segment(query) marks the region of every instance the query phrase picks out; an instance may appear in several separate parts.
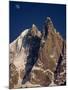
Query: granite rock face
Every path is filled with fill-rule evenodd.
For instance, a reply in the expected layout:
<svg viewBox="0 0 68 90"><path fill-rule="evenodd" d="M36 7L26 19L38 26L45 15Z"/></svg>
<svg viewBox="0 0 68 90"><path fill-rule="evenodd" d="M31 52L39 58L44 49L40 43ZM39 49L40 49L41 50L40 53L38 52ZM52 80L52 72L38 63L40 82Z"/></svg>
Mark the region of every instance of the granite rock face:
<svg viewBox="0 0 68 90"><path fill-rule="evenodd" d="M62 37L59 32L57 32L50 18L51 17L47 17L44 24L44 28L42 32L38 30L38 28L33 23L32 28L24 30L19 36L18 38L11 43L10 42L9 52L10 50L9 55L10 55L9 62L10 60L9 65L9 72L10 70L9 76L10 74L9 79L9 88L16 88L31 87L48 86L54 86L65 85L66 83L66 42Z"/></svg>

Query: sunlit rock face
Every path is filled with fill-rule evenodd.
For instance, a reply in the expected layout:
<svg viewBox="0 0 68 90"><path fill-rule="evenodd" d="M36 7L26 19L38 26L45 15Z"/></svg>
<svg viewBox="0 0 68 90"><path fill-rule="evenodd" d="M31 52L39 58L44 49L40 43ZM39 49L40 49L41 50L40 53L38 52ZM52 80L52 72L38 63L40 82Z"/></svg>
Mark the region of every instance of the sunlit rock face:
<svg viewBox="0 0 68 90"><path fill-rule="evenodd" d="M24 30L19 36L19 37L10 44L9 49L10 53L9 54L9 69L10 73L9 80L9 88L15 88L32 87L46 86L50 86L65 85L66 83L66 43L64 39L62 37L59 32L57 32L50 18L51 17L47 17L44 24L44 29L40 31L38 29L36 26L36 25L33 24L31 28L29 29Z"/></svg>

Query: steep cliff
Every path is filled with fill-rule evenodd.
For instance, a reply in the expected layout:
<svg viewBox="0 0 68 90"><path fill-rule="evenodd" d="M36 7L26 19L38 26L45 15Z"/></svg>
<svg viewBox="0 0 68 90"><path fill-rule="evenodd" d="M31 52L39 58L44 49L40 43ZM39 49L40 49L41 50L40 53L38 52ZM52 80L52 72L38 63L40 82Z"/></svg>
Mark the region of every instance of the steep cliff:
<svg viewBox="0 0 68 90"><path fill-rule="evenodd" d="M16 40L11 43L9 49L10 53L9 53L10 55L9 62L10 60L9 65L10 76L9 79L9 88L15 88L28 87L45 86L50 86L65 85L66 83L66 43L64 39L62 37L59 32L57 32L50 18L51 17L47 17L44 24L44 28L42 32L40 32L36 26L37 25L34 25L33 23L32 28L24 30L19 36Z"/></svg>

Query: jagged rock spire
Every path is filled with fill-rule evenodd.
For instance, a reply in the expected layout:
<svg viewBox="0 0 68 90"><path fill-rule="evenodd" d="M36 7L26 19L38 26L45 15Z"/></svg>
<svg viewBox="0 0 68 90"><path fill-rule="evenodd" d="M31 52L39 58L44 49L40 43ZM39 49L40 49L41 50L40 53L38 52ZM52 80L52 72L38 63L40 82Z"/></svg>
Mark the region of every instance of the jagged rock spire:
<svg viewBox="0 0 68 90"><path fill-rule="evenodd" d="M47 17L44 23L43 34L44 39L46 37L47 37L49 31L53 30L54 28L52 21L50 17Z"/></svg>
<svg viewBox="0 0 68 90"><path fill-rule="evenodd" d="M34 23L32 26L32 30L37 31L38 29L36 25Z"/></svg>
<svg viewBox="0 0 68 90"><path fill-rule="evenodd" d="M47 29L48 28L52 29L54 27L53 24L53 23L50 17L47 17L45 23L47 25Z"/></svg>
<svg viewBox="0 0 68 90"><path fill-rule="evenodd" d="M36 25L34 24L31 26L34 28L36 28Z"/></svg>
<svg viewBox="0 0 68 90"><path fill-rule="evenodd" d="M32 26L31 33L31 35L35 36L37 33L38 29L34 23Z"/></svg>

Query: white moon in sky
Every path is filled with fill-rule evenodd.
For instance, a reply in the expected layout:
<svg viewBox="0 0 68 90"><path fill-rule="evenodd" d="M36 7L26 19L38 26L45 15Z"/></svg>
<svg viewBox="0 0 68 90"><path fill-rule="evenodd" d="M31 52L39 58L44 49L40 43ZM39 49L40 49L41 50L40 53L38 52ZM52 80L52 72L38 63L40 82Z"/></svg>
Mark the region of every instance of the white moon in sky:
<svg viewBox="0 0 68 90"><path fill-rule="evenodd" d="M16 7L18 9L20 9L20 5L17 4Z"/></svg>

